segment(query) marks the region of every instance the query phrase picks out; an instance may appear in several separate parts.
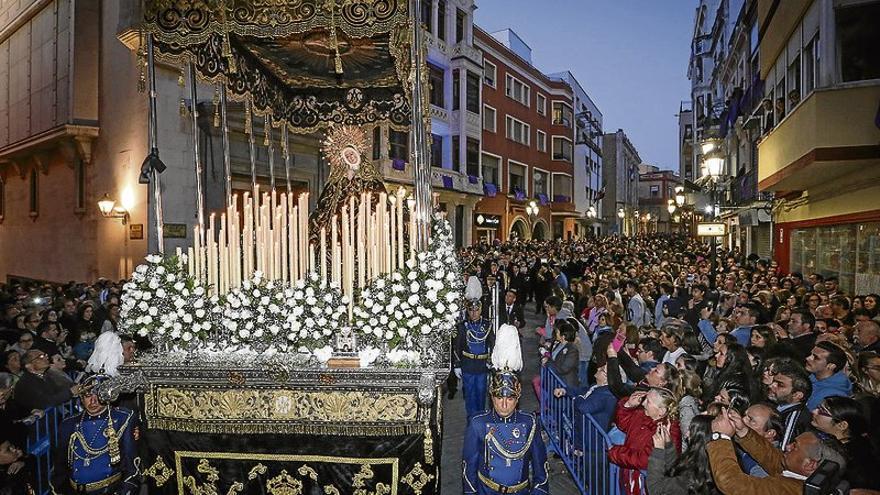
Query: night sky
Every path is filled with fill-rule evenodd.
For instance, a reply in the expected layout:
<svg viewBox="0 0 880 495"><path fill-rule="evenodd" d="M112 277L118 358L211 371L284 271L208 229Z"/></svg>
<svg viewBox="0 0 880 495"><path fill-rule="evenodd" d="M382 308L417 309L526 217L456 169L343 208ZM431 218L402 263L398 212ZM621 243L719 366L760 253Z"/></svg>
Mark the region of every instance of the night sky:
<svg viewBox="0 0 880 495"><path fill-rule="evenodd" d="M477 0L476 23L489 33L511 27L531 48L533 65L547 73L568 70L572 72L602 112L605 132L613 132L622 127L635 146L644 162L678 171L678 125L676 116L681 100L689 100L690 84L686 76L696 0Z"/></svg>

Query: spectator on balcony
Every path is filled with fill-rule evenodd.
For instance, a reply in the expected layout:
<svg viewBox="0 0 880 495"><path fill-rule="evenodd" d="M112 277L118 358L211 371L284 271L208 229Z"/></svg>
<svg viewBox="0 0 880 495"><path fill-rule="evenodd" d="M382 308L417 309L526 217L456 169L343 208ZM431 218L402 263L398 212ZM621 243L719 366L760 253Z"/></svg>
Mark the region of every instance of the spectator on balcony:
<svg viewBox="0 0 880 495"><path fill-rule="evenodd" d="M32 350L25 354L24 361L25 371L15 387L15 399L24 408L29 410L38 409L45 409L60 404L69 399L78 392L80 386L74 385L67 387L59 386L46 377L46 372L50 366L50 358L45 352L38 350Z"/></svg>

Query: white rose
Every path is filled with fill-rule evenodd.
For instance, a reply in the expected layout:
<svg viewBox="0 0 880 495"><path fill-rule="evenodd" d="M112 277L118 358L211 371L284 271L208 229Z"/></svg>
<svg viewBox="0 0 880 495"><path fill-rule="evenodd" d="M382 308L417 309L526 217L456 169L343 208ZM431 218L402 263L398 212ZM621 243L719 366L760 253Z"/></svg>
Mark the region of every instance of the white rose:
<svg viewBox="0 0 880 495"><path fill-rule="evenodd" d="M148 314L153 317L156 317L158 314L158 308L154 307L150 307L148 311Z"/></svg>
<svg viewBox="0 0 880 495"><path fill-rule="evenodd" d="M419 297L417 294L413 294L408 298L407 302L410 306L414 306L418 305L419 301Z"/></svg>
<svg viewBox="0 0 880 495"><path fill-rule="evenodd" d="M421 289L421 287L419 283L414 281L410 285L410 291L414 293L416 293L420 291Z"/></svg>
<svg viewBox="0 0 880 495"><path fill-rule="evenodd" d="M193 337L192 333L188 332L184 332L182 336L182 339L186 342L187 342L191 341Z"/></svg>

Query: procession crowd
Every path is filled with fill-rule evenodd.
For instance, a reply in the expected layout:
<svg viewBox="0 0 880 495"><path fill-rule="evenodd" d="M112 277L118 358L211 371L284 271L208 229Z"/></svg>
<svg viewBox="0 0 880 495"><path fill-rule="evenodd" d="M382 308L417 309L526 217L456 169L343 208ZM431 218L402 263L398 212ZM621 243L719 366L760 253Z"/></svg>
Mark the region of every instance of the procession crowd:
<svg viewBox="0 0 880 495"><path fill-rule="evenodd" d="M537 465L545 455L537 416L513 411L523 390L516 377L487 378L496 337L485 319L492 310L501 325L512 325L522 337L537 337L541 348L523 347L522 357L552 368L566 383L552 391L553 400L572 401L577 414L589 414L614 440L607 452L597 453L575 444L574 455L605 455L621 468L620 486L626 494L801 494L808 477L836 462L839 478L855 490L880 491L880 475L872 471L880 462L880 295L846 293L834 278L817 273L781 273L775 262L720 249L714 264L707 245L685 237L657 234L648 236L591 238L573 241L518 241L470 246L460 252L471 299L455 343L449 394L461 387L471 424L466 435L464 493L520 493L510 487L547 494L547 467ZM16 493L28 471L24 427L38 419L42 411L82 394L88 415L112 417L130 440L117 409L100 406L77 379L77 374L89 371L89 360L99 336L117 332L121 284L99 279L96 284L0 284L0 461L0 493ZM490 430L499 438L509 432L507 440L492 443L502 454L500 461L479 458L493 439L477 427L494 421L513 426ZM123 360L131 360L139 343L122 334ZM539 313L546 323L537 328L527 328L525 311ZM533 420L531 436L517 428ZM504 476L512 458L519 472ZM528 384L540 395L540 377ZM486 397L493 399L487 417ZM90 417L83 413L79 427Z"/></svg>
<svg viewBox="0 0 880 495"><path fill-rule="evenodd" d="M833 474L825 481L866 493L880 490L880 380L880 295L846 293L835 278L817 273L781 273L776 263L720 248L714 264L708 246L694 239L657 234L632 238L610 237L571 241L522 241L476 245L461 250L466 276L480 281L481 310L468 313L453 351L471 422L486 421L479 413L484 399L469 389L467 358L461 357L487 308L496 306L500 323L515 325L523 338L535 331L542 344L538 354L524 346L522 359L535 359L554 370L567 384L553 390L554 400L573 401L575 414L588 414L609 433L613 445L602 454L575 444L574 455L605 455L621 468L620 484L623 494L802 494L807 479L819 470ZM525 308L547 315L544 326L526 328ZM541 466L531 465L532 472L546 477ZM497 416L499 395L491 394L494 409ZM497 283L501 290L494 301L491 288ZM533 382L535 393L541 393L539 376ZM490 334L485 351L492 353ZM504 466L489 469L497 474Z"/></svg>
<svg viewBox="0 0 880 495"><path fill-rule="evenodd" d="M113 362L120 364L134 359L137 344L132 337L118 334L119 300L122 285L102 279L91 285L71 282L63 285L22 282L0 284L0 348L3 352L0 362L0 494L21 494L36 486L36 461L26 450L29 431L33 433L35 423L41 422L47 411L82 397L83 415L61 424L57 437L64 443L64 428L74 428L82 432L107 428L108 417L112 416L119 440L130 442L132 431L123 426L132 412L99 403L90 388L96 382L87 376L104 372L103 366L90 362L100 335L112 337L103 339L120 355L109 359L100 355L104 363ZM97 439L92 435L90 445L109 457L110 438ZM70 468L66 460L66 449L58 449L62 453L54 471L63 478ZM85 461L95 466L87 476L106 476L109 465L98 468L97 456ZM60 494L83 488L69 485L66 480L55 488ZM131 446L123 445L123 452L127 453ZM100 489L116 489L108 485Z"/></svg>

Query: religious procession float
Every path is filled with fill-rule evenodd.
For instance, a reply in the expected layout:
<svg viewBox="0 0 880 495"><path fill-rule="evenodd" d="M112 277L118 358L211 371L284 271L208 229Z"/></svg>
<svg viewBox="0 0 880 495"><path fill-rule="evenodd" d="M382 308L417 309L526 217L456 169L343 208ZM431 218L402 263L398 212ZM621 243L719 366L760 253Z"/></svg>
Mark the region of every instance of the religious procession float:
<svg viewBox="0 0 880 495"><path fill-rule="evenodd" d="M150 147L141 177L150 183L159 250L134 270L122 300L121 329L149 339L156 347L120 372L102 393L137 392L142 408L144 455L141 469L152 493L233 494L429 494L438 492L442 414L437 389L449 370L449 345L463 292L450 226L434 209L430 181L425 55L416 0L153 0L144 3L138 48L150 101ZM224 161L229 181L227 110L233 104L244 107L245 130L254 149L254 120L265 126L266 145L273 146L277 135L285 162L291 133L321 135L323 158L331 170L315 207L310 214L308 193L259 189L252 162L253 188L240 196L228 192L225 210L206 213L201 185L197 189L198 218L191 247L163 253L159 148L156 142L156 64L177 66L216 88L215 109L224 140ZM410 132L410 164L414 174L412 190L388 190L369 158L374 127L381 124ZM197 181L200 174L198 140L194 140Z"/></svg>

